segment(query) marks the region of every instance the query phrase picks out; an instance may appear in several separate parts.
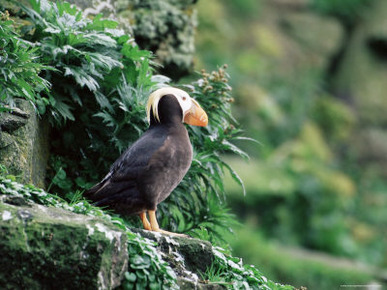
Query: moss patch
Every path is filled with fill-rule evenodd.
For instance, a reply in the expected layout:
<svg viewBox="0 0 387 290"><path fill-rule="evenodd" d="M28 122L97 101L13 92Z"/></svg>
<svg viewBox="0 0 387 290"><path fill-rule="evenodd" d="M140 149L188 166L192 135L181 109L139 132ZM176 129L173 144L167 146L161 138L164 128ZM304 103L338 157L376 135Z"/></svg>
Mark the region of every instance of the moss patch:
<svg viewBox="0 0 387 290"><path fill-rule="evenodd" d="M0 284L6 289L26 288L35 289L56 288L60 285L60 289L82 289L111 288L119 284L126 268L127 262L126 235L112 226L101 220L71 213L55 208L49 208L37 205L16 206L0 202L0 228L3 236L0 240L0 249L2 256L0 263Z"/></svg>

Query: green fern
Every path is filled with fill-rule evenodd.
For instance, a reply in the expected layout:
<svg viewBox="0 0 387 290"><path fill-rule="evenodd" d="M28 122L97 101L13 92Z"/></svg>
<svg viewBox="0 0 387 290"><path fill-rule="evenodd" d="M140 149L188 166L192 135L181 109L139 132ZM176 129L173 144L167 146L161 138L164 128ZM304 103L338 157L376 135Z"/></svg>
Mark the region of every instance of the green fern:
<svg viewBox="0 0 387 290"><path fill-rule="evenodd" d="M48 90L50 85L48 81L38 75L43 70L48 70L53 68L42 64L39 60L39 51L33 44L21 39L19 35L15 32L14 23L9 17L8 13L4 13L0 12L0 111L7 111L14 107L17 98L27 99L42 112L44 111L44 105L46 100L40 93Z"/></svg>

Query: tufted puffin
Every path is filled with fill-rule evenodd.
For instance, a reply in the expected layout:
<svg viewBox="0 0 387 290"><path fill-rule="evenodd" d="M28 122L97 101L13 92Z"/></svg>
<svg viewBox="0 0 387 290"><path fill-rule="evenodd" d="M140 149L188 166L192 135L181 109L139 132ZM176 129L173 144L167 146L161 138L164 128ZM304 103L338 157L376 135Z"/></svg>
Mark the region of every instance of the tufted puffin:
<svg viewBox="0 0 387 290"><path fill-rule="evenodd" d="M207 115L197 102L184 91L173 87L165 87L157 90L150 95L147 106L147 116L149 124L148 130L119 157L111 167L109 173L97 184L85 193L85 197L95 203L95 205L109 208L122 215L139 215L145 229L172 235L182 235L160 230L156 217L157 205L168 197L173 190L180 182L190 167L193 153L188 134L183 122L195 126L206 126L208 122ZM146 212L149 216L149 222L147 217Z"/></svg>

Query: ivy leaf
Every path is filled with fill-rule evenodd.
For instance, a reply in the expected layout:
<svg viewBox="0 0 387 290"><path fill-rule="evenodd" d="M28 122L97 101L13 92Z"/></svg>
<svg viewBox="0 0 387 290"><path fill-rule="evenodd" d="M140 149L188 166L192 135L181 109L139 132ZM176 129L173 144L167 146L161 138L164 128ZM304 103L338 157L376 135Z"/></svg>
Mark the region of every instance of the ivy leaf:
<svg viewBox="0 0 387 290"><path fill-rule="evenodd" d="M149 256L143 256L137 255L130 259L131 267L134 269L145 269L150 267L150 260Z"/></svg>

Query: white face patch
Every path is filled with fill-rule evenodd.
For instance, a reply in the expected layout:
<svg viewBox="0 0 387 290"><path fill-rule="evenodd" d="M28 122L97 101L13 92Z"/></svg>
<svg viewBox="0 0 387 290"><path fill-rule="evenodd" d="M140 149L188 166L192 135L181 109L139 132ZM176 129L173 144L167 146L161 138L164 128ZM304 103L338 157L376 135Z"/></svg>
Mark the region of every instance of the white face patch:
<svg viewBox="0 0 387 290"><path fill-rule="evenodd" d="M179 94L175 94L175 96L177 99L182 109L183 113L183 119L185 115L185 114L191 110L193 103L191 97L184 91L183 91Z"/></svg>
<svg viewBox="0 0 387 290"><path fill-rule="evenodd" d="M150 115L151 109L154 117L159 121L158 108L158 104L161 98L166 95L171 95L175 96L179 103L182 109L183 113L183 118L194 106L194 104L198 104L189 96L190 95L183 90L171 87L166 87L157 90L150 95L147 106L147 110L148 122L150 122Z"/></svg>

